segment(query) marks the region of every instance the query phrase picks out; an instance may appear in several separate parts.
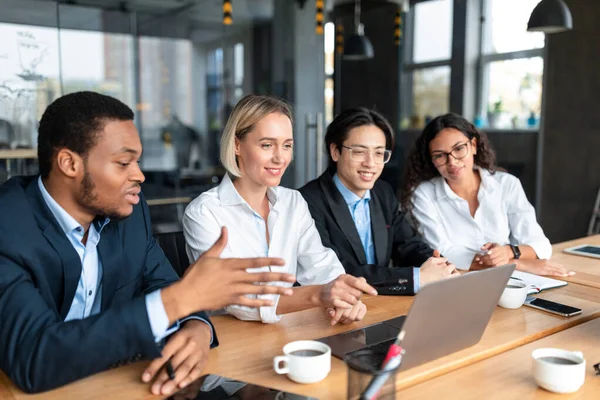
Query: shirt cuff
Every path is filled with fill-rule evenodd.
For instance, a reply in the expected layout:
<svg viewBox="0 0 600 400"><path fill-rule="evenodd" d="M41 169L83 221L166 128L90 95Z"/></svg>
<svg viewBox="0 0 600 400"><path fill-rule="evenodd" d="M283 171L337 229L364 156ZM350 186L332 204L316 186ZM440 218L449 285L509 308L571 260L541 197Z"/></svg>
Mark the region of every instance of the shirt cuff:
<svg viewBox="0 0 600 400"><path fill-rule="evenodd" d="M146 308L153 336L154 336L155 342L159 342L166 336L174 331L178 328L178 323L174 323L175 328L169 328L169 321L161 296L161 290L159 289L145 296Z"/></svg>
<svg viewBox="0 0 600 400"><path fill-rule="evenodd" d="M272 306L264 307L260 307L259 310L260 316L263 323L275 323L281 321L281 316L277 315L277 309L280 296L278 295L269 294L267 295L258 295L257 297L260 299L267 299L273 301L274 304Z"/></svg>
<svg viewBox="0 0 600 400"><path fill-rule="evenodd" d="M212 345L214 338L214 331L212 326L207 320L197 316L192 315L177 321L169 327L168 324L169 323L168 318L161 296L161 290L159 289L145 296L146 307L151 327L155 342L158 343L168 336L172 334L178 330L183 322L193 319L201 321L205 323L210 327L211 333L210 345Z"/></svg>
<svg viewBox="0 0 600 400"><path fill-rule="evenodd" d="M209 344L210 345L212 346L214 338L214 331L212 326L206 319L193 315L191 315L179 321L178 325L190 320L197 320L201 321L205 323L209 326L211 333L211 338Z"/></svg>
<svg viewBox="0 0 600 400"><path fill-rule="evenodd" d="M414 290L412 291L416 294L419 292L420 288L420 269L416 267L413 267L413 284Z"/></svg>

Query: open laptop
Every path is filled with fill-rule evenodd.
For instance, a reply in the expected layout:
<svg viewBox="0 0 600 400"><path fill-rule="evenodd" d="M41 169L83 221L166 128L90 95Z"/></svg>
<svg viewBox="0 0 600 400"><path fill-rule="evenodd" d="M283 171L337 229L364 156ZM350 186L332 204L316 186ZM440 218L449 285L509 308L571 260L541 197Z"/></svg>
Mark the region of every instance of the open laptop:
<svg viewBox="0 0 600 400"><path fill-rule="evenodd" d="M333 356L342 358L349 353L368 348L372 357L364 362L372 366L381 364L389 347L402 330L405 334L400 344L406 352L399 370L404 370L424 363L474 345L479 342L504 289L515 268L515 263L502 266L468 273L458 277L439 281L424 286L416 296L407 316L402 316L357 330L318 339L331 347Z"/></svg>

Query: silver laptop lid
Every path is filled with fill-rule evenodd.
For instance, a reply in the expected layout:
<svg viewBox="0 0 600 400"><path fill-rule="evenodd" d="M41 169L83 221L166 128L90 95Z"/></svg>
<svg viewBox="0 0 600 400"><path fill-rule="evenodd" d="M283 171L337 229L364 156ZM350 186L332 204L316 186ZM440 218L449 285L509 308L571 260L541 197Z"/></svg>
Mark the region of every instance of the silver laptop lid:
<svg viewBox="0 0 600 400"><path fill-rule="evenodd" d="M416 296L402 327L404 335L401 345L405 353L399 370L404 370L438 358L471 346L479 342L501 295L515 267L515 263L468 273L459 277L434 282L423 287Z"/></svg>

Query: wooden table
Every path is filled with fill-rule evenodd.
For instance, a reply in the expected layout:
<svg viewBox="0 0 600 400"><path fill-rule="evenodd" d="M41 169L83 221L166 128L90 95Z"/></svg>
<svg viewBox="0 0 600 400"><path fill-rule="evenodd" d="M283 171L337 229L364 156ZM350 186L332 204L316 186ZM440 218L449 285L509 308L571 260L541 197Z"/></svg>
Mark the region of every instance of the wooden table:
<svg viewBox="0 0 600 400"><path fill-rule="evenodd" d="M186 204L192 201L192 198L188 196L182 196L180 197L159 198L149 199L147 200L147 204L150 206L160 206L165 205L182 204Z"/></svg>
<svg viewBox="0 0 600 400"><path fill-rule="evenodd" d="M364 321L347 326L329 326L329 319L321 310L313 309L284 316L281 322L276 324L265 324L239 321L229 316L221 316L213 318L221 343L220 347L211 351L206 372L324 399L345 399L347 382L346 369L342 361L332 358L332 372L327 379L317 384L305 385L293 383L283 376L276 375L272 369L272 357L281 354L282 346L287 342L302 339L314 339L368 325L397 316L406 314L412 302L412 297L379 296L364 299L369 311ZM469 348L399 374L396 379L399 388L411 386L524 345L600 316L600 290L576 284L570 284L565 287L548 291L539 296L582 308L584 314L570 318L564 318L525 307L516 310L496 309L480 343ZM98 374L53 391L33 396L27 396L14 387L6 378L0 375L0 399L43 399L48 400L68 398L89 399L154 399L159 398L150 394L148 385L141 383L140 376L147 362L140 363Z"/></svg>
<svg viewBox="0 0 600 400"><path fill-rule="evenodd" d="M565 278L558 278L566 281L594 287L600 289L600 259L563 253L564 249L578 245L587 244L600 245L600 235L595 235L574 240L553 245L553 255L551 259L576 272L576 276Z"/></svg>
<svg viewBox="0 0 600 400"><path fill-rule="evenodd" d="M4 149L0 150L0 159L4 159L6 168L7 175L7 179L12 176L11 167L11 160L15 159L19 160L26 159L33 159L37 158L37 148L27 148L25 149ZM18 174L22 174L22 171L17 171Z"/></svg>
<svg viewBox="0 0 600 400"><path fill-rule="evenodd" d="M443 392L443 399L484 399L488 400L525 399L600 399L600 376L596 376L593 369L593 364L600 362L600 319L595 319L575 327L496 356L437 378L403 390L397 397L404 400L438 399ZM582 351L586 360L586 376L584 385L577 393L566 395L554 394L538 387L533 379L531 354L534 349L548 347L560 348L573 351Z"/></svg>
<svg viewBox="0 0 600 400"><path fill-rule="evenodd" d="M37 158L37 148L31 148L29 149L12 149L0 150L0 159L30 159Z"/></svg>

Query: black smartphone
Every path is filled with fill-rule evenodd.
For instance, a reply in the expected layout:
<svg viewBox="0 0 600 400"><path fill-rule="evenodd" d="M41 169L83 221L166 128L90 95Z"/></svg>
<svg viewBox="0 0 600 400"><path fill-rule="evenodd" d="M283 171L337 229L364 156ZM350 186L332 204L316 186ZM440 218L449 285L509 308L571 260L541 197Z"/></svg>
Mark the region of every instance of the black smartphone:
<svg viewBox="0 0 600 400"><path fill-rule="evenodd" d="M169 400L256 400L318 400L318 399L291 393L227 378L216 375L205 375L178 392L169 397Z"/></svg>
<svg viewBox="0 0 600 400"><path fill-rule="evenodd" d="M567 317L577 315L582 313L581 309L559 303L531 296L528 296L525 302L527 306L545 311Z"/></svg>

